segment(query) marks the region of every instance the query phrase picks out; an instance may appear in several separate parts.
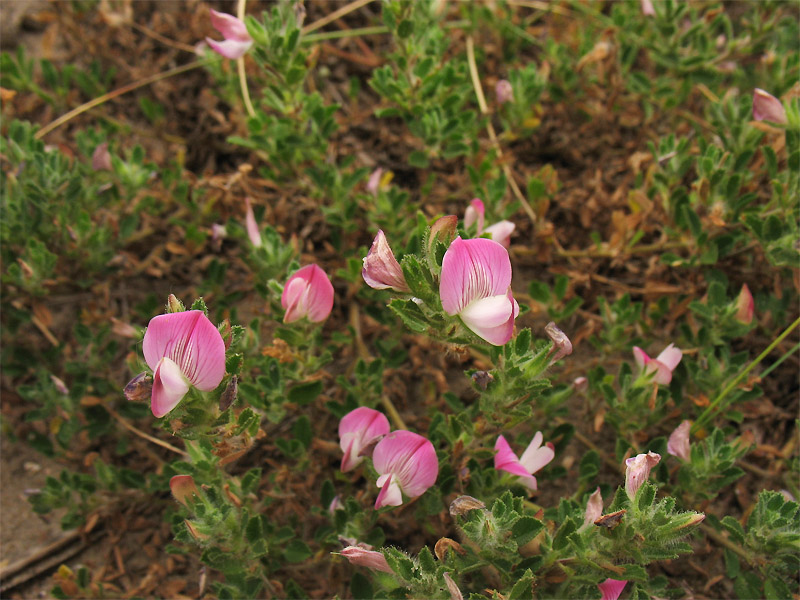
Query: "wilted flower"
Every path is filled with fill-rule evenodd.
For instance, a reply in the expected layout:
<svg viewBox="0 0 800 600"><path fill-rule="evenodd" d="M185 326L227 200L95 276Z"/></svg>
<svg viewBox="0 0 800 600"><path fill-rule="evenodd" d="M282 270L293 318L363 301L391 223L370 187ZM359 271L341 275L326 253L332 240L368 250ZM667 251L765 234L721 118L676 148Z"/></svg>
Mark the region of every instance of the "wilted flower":
<svg viewBox="0 0 800 600"><path fill-rule="evenodd" d="M382 230L379 230L367 255L363 260L362 277L369 286L375 289L394 289L395 291L407 293L411 291L406 282L403 272L390 247Z"/></svg>
<svg viewBox="0 0 800 600"><path fill-rule="evenodd" d="M597 585L602 594L602 600L617 600L621 594L627 583L627 580L617 580L609 578L602 583Z"/></svg>
<svg viewBox="0 0 800 600"><path fill-rule="evenodd" d="M670 343L655 359L650 358L642 349L636 346L633 349L634 357L636 362L647 374L654 373L653 381L657 383L666 385L670 383L672 378L672 373L679 363L682 357L682 351Z"/></svg>
<svg viewBox="0 0 800 600"><path fill-rule="evenodd" d="M256 221L250 198L245 197L246 213L246 217L245 221L247 234L254 247L258 248L262 246L262 240L260 230Z"/></svg>
<svg viewBox="0 0 800 600"><path fill-rule="evenodd" d="M444 255L440 281L440 297L444 311L451 315L458 315L467 327L481 338L494 345L502 346L512 337L514 321L519 312L519 306L513 297L511 289L511 265L507 250L498 243L484 238L464 240L459 236L452 243Z"/></svg>
<svg viewBox="0 0 800 600"><path fill-rule="evenodd" d="M495 90L497 103L500 105L504 104L513 100L513 88L511 83L508 80L502 79L496 83Z"/></svg>
<svg viewBox="0 0 800 600"><path fill-rule="evenodd" d="M231 15L219 12L212 9L210 12L212 26L224 37L224 42L218 42L206 36L206 41L212 49L222 56L229 59L237 59L243 56L253 44L253 40L249 34L243 21Z"/></svg>
<svg viewBox="0 0 800 600"><path fill-rule="evenodd" d="M218 330L200 309L190 311L170 313L154 317L150 322L144 336L143 351L146 363L154 371L151 404L152 413L157 417L165 416L177 405L192 385L202 391L210 391L216 388L223 379L226 367L224 342Z"/></svg>
<svg viewBox="0 0 800 600"><path fill-rule="evenodd" d="M142 372L129 381L124 388L123 393L128 401L139 402L145 401L152 396L153 381L148 373Z"/></svg>
<svg viewBox="0 0 800 600"><path fill-rule="evenodd" d="M780 124L785 124L788 122L785 109L781 101L762 89L755 88L753 98L753 119L757 121L764 120Z"/></svg>
<svg viewBox="0 0 800 600"><path fill-rule="evenodd" d="M593 523L602 516L603 506L603 500L599 487L589 496L585 512L584 527Z"/></svg>
<svg viewBox="0 0 800 600"><path fill-rule="evenodd" d="M669 454L676 456L687 462L690 457L690 444L689 437L691 426L690 421L684 420L672 433L669 438L667 448Z"/></svg>
<svg viewBox="0 0 800 600"><path fill-rule="evenodd" d="M485 503L471 496L465 495L461 495L451 502L449 509L451 516L462 516L471 511L477 509L485 509L486 507Z"/></svg>
<svg viewBox="0 0 800 600"><path fill-rule="evenodd" d="M112 165L111 156L108 150L108 142L103 142L96 147L92 155L92 169L96 171L101 171L105 170L108 171L112 170Z"/></svg>
<svg viewBox="0 0 800 600"><path fill-rule="evenodd" d="M344 454L341 467L342 472L348 471L360 464L376 443L390 431L390 425L385 415L379 411L366 407L360 407L350 412L341 419L338 430L340 441L340 446Z"/></svg>
<svg viewBox="0 0 800 600"><path fill-rule="evenodd" d="M743 284L740 293L737 298L736 305L737 311L735 316L736 320L744 324L750 324L753 319L755 306L753 297L747 284Z"/></svg>
<svg viewBox="0 0 800 600"><path fill-rule="evenodd" d="M510 237L515 228L515 224L509 221L504 220L489 226L484 229L485 209L483 202L480 199L476 198L471 201L470 206L466 209L464 219L464 227L468 228L473 224L477 222L477 234L479 236L487 232L493 240L508 248L510 244Z"/></svg>
<svg viewBox="0 0 800 600"><path fill-rule="evenodd" d="M502 435L498 437L495 446L496 453L494 459L494 469L505 471L520 476L522 484L532 490L537 490L537 482L533 474L538 471L552 461L555 455L552 443L548 443L542 446L543 436L541 432L537 432L522 456L518 458Z"/></svg>
<svg viewBox="0 0 800 600"><path fill-rule="evenodd" d="M171 478L169 484L171 492L176 501L188 507L188 504L194 494L199 497L200 493L191 475L176 475Z"/></svg>
<svg viewBox="0 0 800 600"><path fill-rule="evenodd" d="M374 196L377 196L380 188L381 179L384 171L382 168L376 168L371 174L366 185L366 190Z"/></svg>
<svg viewBox="0 0 800 600"><path fill-rule="evenodd" d="M381 571L388 573L393 573L382 553L378 551L367 550L358 546L348 546L342 550L340 554L346 558L351 564L368 567L368 568Z"/></svg>
<svg viewBox="0 0 800 600"><path fill-rule="evenodd" d="M659 454L650 451L646 454L640 454L635 457L626 459L626 480L625 485L626 491L630 499L633 500L638 490L642 484L649 476L651 469L659 463L661 458Z"/></svg>
<svg viewBox="0 0 800 600"><path fill-rule="evenodd" d="M398 430L388 435L378 442L373 452L373 466L380 476L376 484L381 490L374 505L376 509L386 506L398 506L402 504L402 493L409 497L413 498L421 495L434 484L438 475L438 460L433 445L424 437L415 433L403 430Z"/></svg>
<svg viewBox="0 0 800 600"><path fill-rule="evenodd" d="M545 332L552 341L553 343L551 363L555 363L563 357L571 354L573 350L572 343L564 332L558 328L554 322L550 322L545 327Z"/></svg>
<svg viewBox="0 0 800 600"><path fill-rule="evenodd" d="M323 270L314 263L301 268L288 279L284 287L281 299L281 303L286 312L283 319L285 323L290 323L306 317L312 322L320 322L326 319L332 310L334 295L334 290L332 284Z"/></svg>

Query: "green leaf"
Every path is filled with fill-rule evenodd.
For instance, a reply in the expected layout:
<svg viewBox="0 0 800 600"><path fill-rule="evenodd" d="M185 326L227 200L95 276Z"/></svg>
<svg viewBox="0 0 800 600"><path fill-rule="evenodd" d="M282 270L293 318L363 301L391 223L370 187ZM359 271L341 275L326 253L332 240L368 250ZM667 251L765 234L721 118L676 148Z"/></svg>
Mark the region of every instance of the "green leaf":
<svg viewBox="0 0 800 600"><path fill-rule="evenodd" d="M411 20L407 19L400 23L397 30L398 36L402 39L408 38L413 32L414 28L414 24Z"/></svg>
<svg viewBox="0 0 800 600"><path fill-rule="evenodd" d="M533 598L533 586L534 578L530 569L527 569L517 581L512 588L508 596L509 600L528 600Z"/></svg>
<svg viewBox="0 0 800 600"><path fill-rule="evenodd" d="M536 518L528 516L524 516L515 522L512 528L512 532L514 539L519 546L523 546L536 537L544 528L544 524Z"/></svg>
<svg viewBox="0 0 800 600"><path fill-rule="evenodd" d="M312 402L318 397L322 390L323 384L321 380L314 380L307 382L301 383L294 386L288 391L287 396L288 401L302 405L308 404Z"/></svg>
<svg viewBox="0 0 800 600"><path fill-rule="evenodd" d="M298 563L304 561L312 555L312 551L304 541L295 538L294 540L290 541L284 552L284 556L289 563Z"/></svg>

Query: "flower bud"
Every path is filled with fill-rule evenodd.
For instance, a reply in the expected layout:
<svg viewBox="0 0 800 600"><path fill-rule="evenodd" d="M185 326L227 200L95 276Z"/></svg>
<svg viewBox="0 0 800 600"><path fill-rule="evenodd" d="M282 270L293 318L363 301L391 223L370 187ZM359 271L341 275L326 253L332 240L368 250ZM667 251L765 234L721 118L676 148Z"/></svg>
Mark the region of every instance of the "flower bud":
<svg viewBox="0 0 800 600"><path fill-rule="evenodd" d="M185 311L185 307L183 303L179 300L178 300L174 294L170 294L168 298L167 307L167 313L176 313Z"/></svg>
<svg viewBox="0 0 800 600"><path fill-rule="evenodd" d="M103 142L96 147L92 155L92 169L95 171L108 171L112 170L111 156L108 150L108 142Z"/></svg>
<svg viewBox="0 0 800 600"><path fill-rule="evenodd" d="M602 583L597 585L602 594L602 600L617 600L627 584L627 580L617 580L609 578Z"/></svg>
<svg viewBox="0 0 800 600"><path fill-rule="evenodd" d="M690 421L684 420L672 433L669 438L667 448L669 454L678 457L684 461L689 461L690 457L690 444L689 437L691 426Z"/></svg>
<svg viewBox="0 0 800 600"><path fill-rule="evenodd" d="M69 390L64 382L59 378L51 374L50 378L58 392L64 395L69 395Z"/></svg>
<svg viewBox="0 0 800 600"><path fill-rule="evenodd" d="M246 230L251 243L254 247L258 248L262 246L262 240L260 230L256 220L250 199L246 197L245 199L246 211L246 216L245 220Z"/></svg>
<svg viewBox="0 0 800 600"><path fill-rule="evenodd" d="M486 390L488 386L494 379L493 375L487 371L480 370L473 373L471 377L476 386L482 390Z"/></svg>
<svg viewBox="0 0 800 600"><path fill-rule="evenodd" d="M124 388L123 393L128 401L137 402L142 402L149 401L152 393L153 381L148 373L142 372L134 377Z"/></svg>
<svg viewBox="0 0 800 600"><path fill-rule="evenodd" d="M411 291L406 282L403 272L390 247L382 230L379 230L367 255L363 260L362 276L367 285L375 289L392 289L399 292L407 293Z"/></svg>
<svg viewBox="0 0 800 600"><path fill-rule="evenodd" d="M603 506L603 499L599 488L598 486L589 498L585 512L584 526L587 526L593 523L602 516Z"/></svg>
<svg viewBox="0 0 800 600"><path fill-rule="evenodd" d="M577 391L582 392L588 390L588 380L584 375L579 377L575 378L573 382L573 386Z"/></svg>
<svg viewBox="0 0 800 600"><path fill-rule="evenodd" d="M545 331L548 336L553 342L553 347L550 351L553 355L551 359L551 365L565 356L570 355L573 350L572 343L563 331L558 328L554 322L550 322L545 327Z"/></svg>
<svg viewBox="0 0 800 600"><path fill-rule="evenodd" d="M747 284L743 284L740 293L737 298L736 305L737 310L735 318L741 323L749 325L752 322L754 314L754 300Z"/></svg>
<svg viewBox="0 0 800 600"><path fill-rule="evenodd" d="M626 460L626 478L625 487L629 498L633 501L638 490L644 481L648 479L651 469L659 463L662 456L658 454L651 451L646 454L641 454Z"/></svg>
<svg viewBox="0 0 800 600"><path fill-rule="evenodd" d="M428 246L432 248L437 241L449 247L456 234L458 219L457 215L449 215L438 218L431 227Z"/></svg>
<svg viewBox="0 0 800 600"><path fill-rule="evenodd" d="M786 112L781 101L767 92L759 88L755 88L753 98L753 119L757 121L765 120L780 124L785 124L788 122Z"/></svg>
<svg viewBox="0 0 800 600"><path fill-rule="evenodd" d="M206 41L213 50L222 56L229 59L237 59L243 56L253 44L253 40L247 30L245 23L241 20L231 15L212 10L211 9L210 14L212 26L223 36L224 41L219 42L206 37Z"/></svg>
<svg viewBox="0 0 800 600"><path fill-rule="evenodd" d="M305 317L313 323L324 321L330 314L333 306L334 296L334 289L328 277L322 269L314 263L301 268L288 279L284 287L281 299L281 304L285 310L284 323L292 323Z"/></svg>
<svg viewBox="0 0 800 600"><path fill-rule="evenodd" d="M227 410L233 403L236 399L238 394L238 375L232 375L225 389L219 399L219 409L221 412Z"/></svg>
<svg viewBox="0 0 800 600"><path fill-rule="evenodd" d="M513 100L513 88L511 83L508 80L502 79L496 83L495 89L498 106L504 104Z"/></svg>
<svg viewBox="0 0 800 600"><path fill-rule="evenodd" d="M341 555L345 557L352 564L363 566L376 570L388 573L393 573L386 560L382 552L367 550L357 546L350 546L341 550Z"/></svg>
<svg viewBox="0 0 800 600"><path fill-rule="evenodd" d="M191 475L176 475L171 478L169 484L171 492L176 501L188 508L193 496L200 496L200 493Z"/></svg>
<svg viewBox="0 0 800 600"><path fill-rule="evenodd" d="M457 585L453 580L449 573L445 572L443 575L444 580L450 594L451 600L463 600L463 595Z"/></svg>
<svg viewBox="0 0 800 600"><path fill-rule="evenodd" d="M383 174L383 168L376 168L371 174L366 185L367 191L374 196L377 196L380 188L381 179Z"/></svg>

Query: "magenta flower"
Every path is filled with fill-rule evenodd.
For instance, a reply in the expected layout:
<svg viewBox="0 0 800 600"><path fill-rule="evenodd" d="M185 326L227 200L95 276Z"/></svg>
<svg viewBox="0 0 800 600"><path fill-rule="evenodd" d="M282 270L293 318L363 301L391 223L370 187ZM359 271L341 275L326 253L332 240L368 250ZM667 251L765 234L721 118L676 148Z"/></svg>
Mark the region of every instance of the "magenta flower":
<svg viewBox="0 0 800 600"><path fill-rule="evenodd" d="M384 506L398 506L402 504L402 494L413 498L421 495L434 484L438 475L438 460L433 445L423 436L404 430L398 430L384 437L375 447L372 458L374 467L380 476L377 481L377 486L381 489L375 504L375 510Z"/></svg>
<svg viewBox="0 0 800 600"><path fill-rule="evenodd" d="M367 255L363 260L362 277L369 286L375 289L394 289L395 291L407 293L411 291L404 277L403 272L390 247L382 230L379 230Z"/></svg>
<svg viewBox="0 0 800 600"><path fill-rule="evenodd" d="M193 310L155 316L150 322L144 335L143 350L146 363L154 371L151 401L151 410L156 417L161 417L172 411L192 386L202 391L211 391L219 385L225 375L225 347L220 333L201 310Z"/></svg>
<svg viewBox="0 0 800 600"><path fill-rule="evenodd" d="M290 277L284 287L281 299L281 303L286 312L283 319L285 323L290 323L306 317L312 322L320 322L326 319L332 310L334 295L334 290L332 284L323 270L314 263L301 268Z"/></svg>
<svg viewBox="0 0 800 600"><path fill-rule="evenodd" d="M511 293L511 265L507 250L496 242L484 238L464 240L459 236L452 243L444 255L440 281L440 297L444 311L451 315L458 315L467 327L481 338L494 345L502 346L512 337L515 317L519 314L519 306Z"/></svg>
<svg viewBox="0 0 800 600"><path fill-rule="evenodd" d="M224 38L224 42L218 42L206 36L206 41L212 49L222 56L229 59L237 59L243 56L253 44L253 40L249 34L243 21L231 15L211 10L211 24Z"/></svg>
<svg viewBox="0 0 800 600"><path fill-rule="evenodd" d="M690 421L684 420L672 433L669 438L667 447L668 453L686 461L690 460L690 442L689 437L691 426Z"/></svg>
<svg viewBox="0 0 800 600"><path fill-rule="evenodd" d="M254 247L258 248L262 246L262 240L260 230L255 218L250 198L246 197L245 199L246 211L246 217L245 221L247 234Z"/></svg>
<svg viewBox="0 0 800 600"><path fill-rule="evenodd" d="M602 594L602 600L617 600L621 594L627 583L627 580L617 580L609 578L602 583L597 585Z"/></svg>
<svg viewBox="0 0 800 600"><path fill-rule="evenodd" d="M484 229L485 209L483 202L480 199L476 198L471 201L470 206L466 209L464 219L464 227L468 228L477 221L477 235L479 236L485 233L489 234L493 240L508 248L510 244L510 237L515 228L515 224L509 221L504 220L489 226Z"/></svg>
<svg viewBox="0 0 800 600"><path fill-rule="evenodd" d="M341 419L338 431L340 439L340 445L344 453L340 471L345 472L354 468L363 461L376 443L390 431L390 425L385 415L378 411L367 407L360 407L350 412Z"/></svg>
<svg viewBox="0 0 800 600"><path fill-rule="evenodd" d="M511 83L508 80L502 79L496 83L495 89L498 106L504 104L513 100L513 88Z"/></svg>
<svg viewBox="0 0 800 600"><path fill-rule="evenodd" d="M736 305L737 311L735 316L736 320L743 324L750 324L753 319L755 306L753 297L747 284L743 284L740 293L737 298Z"/></svg>
<svg viewBox="0 0 800 600"><path fill-rule="evenodd" d="M549 442L542 447L543 435L537 431L521 458L518 458L502 435L498 437L495 446L496 453L494 459L494 469L505 471L520 476L523 485L531 490L537 490L537 479L532 475L553 460L555 454L553 444Z"/></svg>
<svg viewBox="0 0 800 600"><path fill-rule="evenodd" d="M641 368L643 368L646 374L655 373L653 380L655 383L667 385L671 382L673 371L681 361L682 351L670 343L655 359L651 358L640 348L636 346L633 349L634 357L637 364Z"/></svg>
<svg viewBox="0 0 800 600"><path fill-rule="evenodd" d="M781 101L762 89L755 88L753 98L753 119L757 121L764 120L780 124L785 124L788 122L785 109Z"/></svg>
<svg viewBox="0 0 800 600"><path fill-rule="evenodd" d="M388 573L393 573L384 556L381 552L369 550L356 546L348 546L341 551L341 555L345 557L352 564L367 567L374 570L382 571Z"/></svg>
<svg viewBox="0 0 800 600"><path fill-rule="evenodd" d="M651 469L659 463L661 458L659 454L650 451L646 454L640 454L635 457L626 459L626 479L625 483L626 491L630 499L633 500L638 490L644 481L648 479Z"/></svg>

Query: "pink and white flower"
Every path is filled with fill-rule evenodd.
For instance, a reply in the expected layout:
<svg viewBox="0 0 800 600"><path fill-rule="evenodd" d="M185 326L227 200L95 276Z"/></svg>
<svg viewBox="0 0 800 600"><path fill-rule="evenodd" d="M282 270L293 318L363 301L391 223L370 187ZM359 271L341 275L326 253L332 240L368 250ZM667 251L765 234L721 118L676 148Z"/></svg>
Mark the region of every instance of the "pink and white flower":
<svg viewBox="0 0 800 600"><path fill-rule="evenodd" d="M369 286L375 289L394 289L395 291L407 293L411 291L404 277L403 272L390 247L382 230L379 230L367 255L363 260L362 277Z"/></svg>
<svg viewBox="0 0 800 600"><path fill-rule="evenodd" d="M369 550L356 546L348 546L342 550L340 554L346 558L352 564L388 573L393 573L382 553L378 551Z"/></svg>
<svg viewBox="0 0 800 600"><path fill-rule="evenodd" d="M222 56L229 59L237 59L243 56L253 44L253 40L247 30L245 23L241 20L231 15L212 10L210 10L211 24L224 37L224 41L218 42L208 37L205 38L209 46L215 51Z"/></svg>
<svg viewBox="0 0 800 600"><path fill-rule="evenodd" d="M597 585L602 594L602 600L618 600L627 583L627 580L617 580L609 578L602 583Z"/></svg>
<svg viewBox="0 0 800 600"><path fill-rule="evenodd" d="M755 306L753 297L747 284L743 284L740 293L737 298L736 305L737 311L735 316L736 320L743 324L750 324L753 319Z"/></svg>
<svg viewBox="0 0 800 600"><path fill-rule="evenodd" d="M334 290L332 284L323 270L314 263L301 268L288 279L284 287L281 299L282 306L285 310L284 323L294 322L305 317L312 322L320 322L326 319L332 310L334 295Z"/></svg>
<svg viewBox="0 0 800 600"><path fill-rule="evenodd" d="M682 351L671 343L654 359L650 357L640 348L636 346L633 349L634 357L638 366L643 369L646 374L654 373L653 381L656 383L666 385L670 383L672 378L672 374L674 370L680 362L682 357Z"/></svg>
<svg viewBox="0 0 800 600"><path fill-rule="evenodd" d="M380 476L376 483L381 490L374 505L376 509L386 506L398 506L403 503L402 494L413 498L421 495L434 484L438 475L438 459L432 443L422 436L405 430L398 430L384 437L375 447L372 458L374 467Z"/></svg>
<svg viewBox="0 0 800 600"><path fill-rule="evenodd" d="M667 447L668 453L685 461L690 460L690 441L689 437L690 433L691 425L690 421L684 420L672 433L669 438Z"/></svg>
<svg viewBox="0 0 800 600"><path fill-rule="evenodd" d="M636 493L644 481L648 479L651 469L659 463L662 457L659 454L650 451L646 454L640 454L635 457L626 459L626 478L625 485L627 494L632 501L635 497Z"/></svg>
<svg viewBox="0 0 800 600"><path fill-rule="evenodd" d="M260 230L255 218L250 198L246 197L245 199L246 211L246 219L245 217L246 230L251 243L254 247L258 248L262 246L262 240Z"/></svg>
<svg viewBox="0 0 800 600"><path fill-rule="evenodd" d="M498 437L495 446L496 453L494 459L494 469L505 471L519 476L523 485L532 490L537 490L537 481L533 474L551 462L555 456L553 443L548 443L542 446L543 436L541 432L536 432L532 440L520 458L518 458L502 435Z"/></svg>
<svg viewBox="0 0 800 600"><path fill-rule="evenodd" d="M388 420L381 412L367 407L360 407L350 412L341 419L338 431L340 439L340 446L344 454L341 467L342 472L349 471L362 462L379 440L389 433L390 427Z"/></svg>
<svg viewBox="0 0 800 600"><path fill-rule="evenodd" d="M213 391L221 382L225 373L225 347L220 333L201 310L192 310L155 316L150 322L144 336L143 351L146 363L154 371L151 401L151 410L156 417L162 417L176 407L192 385L202 391Z"/></svg>
<svg viewBox="0 0 800 600"><path fill-rule="evenodd" d="M780 124L786 124L788 121L785 109L780 100L762 89L755 88L753 98L753 119L757 121L764 120Z"/></svg>
<svg viewBox="0 0 800 600"><path fill-rule="evenodd" d="M464 219L464 227L468 228L477 222L477 235L479 236L485 233L490 234L491 239L508 248L510 244L510 237L515 228L515 224L509 221L505 220L492 224L484 229L485 211L484 203L480 199L476 198L471 201L470 206L466 209Z"/></svg>
<svg viewBox="0 0 800 600"><path fill-rule="evenodd" d="M512 270L507 250L496 242L484 238L465 240L458 236L444 254L440 282L440 297L444 311L451 315L458 315L466 326L477 335L491 344L499 346L504 345L513 335L514 320L519 313L519 305L513 297L510 286Z"/></svg>

